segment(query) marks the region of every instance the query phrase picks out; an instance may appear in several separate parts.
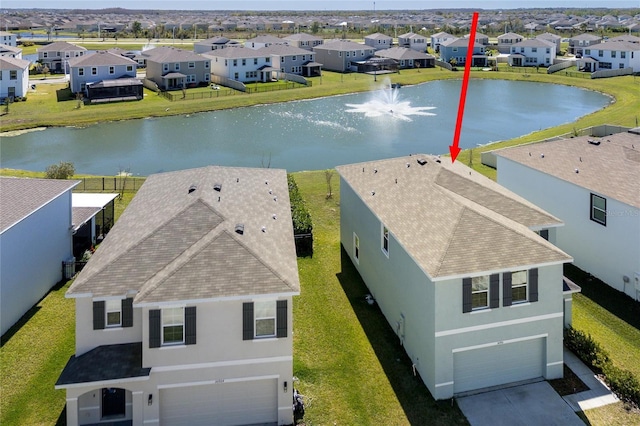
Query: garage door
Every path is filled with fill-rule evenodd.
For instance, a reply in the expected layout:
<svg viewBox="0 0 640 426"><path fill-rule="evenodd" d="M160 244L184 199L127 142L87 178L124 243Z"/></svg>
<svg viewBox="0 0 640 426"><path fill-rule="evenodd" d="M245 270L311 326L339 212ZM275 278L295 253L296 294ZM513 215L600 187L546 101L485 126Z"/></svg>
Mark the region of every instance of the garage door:
<svg viewBox="0 0 640 426"><path fill-rule="evenodd" d="M496 345L484 348L458 352L454 352L454 393L458 393L498 385L535 378L543 376L543 367L546 362L544 337L530 340Z"/></svg>
<svg viewBox="0 0 640 426"><path fill-rule="evenodd" d="M161 425L165 426L184 425L194 426L201 425L242 425L260 423L271 424L277 424L277 383L275 379L253 381L225 383L179 388L161 389L160 398Z"/></svg>

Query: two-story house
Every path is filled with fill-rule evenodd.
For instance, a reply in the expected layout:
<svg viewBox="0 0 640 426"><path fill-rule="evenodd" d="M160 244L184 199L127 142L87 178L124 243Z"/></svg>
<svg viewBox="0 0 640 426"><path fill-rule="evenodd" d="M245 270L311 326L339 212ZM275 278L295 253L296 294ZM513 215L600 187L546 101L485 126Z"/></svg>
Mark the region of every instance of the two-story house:
<svg viewBox="0 0 640 426"><path fill-rule="evenodd" d="M634 73L640 72L640 44L626 41L608 41L584 48L582 58L576 60L578 68L588 72L603 70L631 68Z"/></svg>
<svg viewBox="0 0 640 426"><path fill-rule="evenodd" d="M123 100L141 100L143 96L143 86L141 81L136 78L137 62L122 55L106 51L99 51L69 60L70 78L70 88L73 93L82 93L89 101Z"/></svg>
<svg viewBox="0 0 640 426"><path fill-rule="evenodd" d="M374 55L378 58L383 58L395 60L399 69L420 68L433 68L435 65L435 57L426 53L413 50L403 47L396 46L391 48L376 51Z"/></svg>
<svg viewBox="0 0 640 426"><path fill-rule="evenodd" d="M271 58L271 66L279 70L283 73L301 75L307 77L320 76L321 72L321 64L315 62L315 52L300 48L282 44L275 44L259 49L258 52L263 55L269 55Z"/></svg>
<svg viewBox="0 0 640 426"><path fill-rule="evenodd" d="M512 45L510 54L508 60L509 65L522 67L525 66L542 66L547 67L553 64L553 61L556 55L556 49L555 44L539 39L528 39Z"/></svg>
<svg viewBox="0 0 640 426"><path fill-rule="evenodd" d="M11 57L19 59L22 59L22 49L15 47L0 44L0 56L4 56Z"/></svg>
<svg viewBox="0 0 640 426"><path fill-rule="evenodd" d="M487 46L489 45L489 38L487 35L477 32L475 34L475 42L476 42L482 45ZM463 37L468 40L471 34L467 34Z"/></svg>
<svg viewBox="0 0 640 426"><path fill-rule="evenodd" d="M50 72L64 73L68 72L68 68L67 64L70 59L82 56L87 54L87 48L63 41L58 41L46 45L37 49L38 55L38 62L49 68Z"/></svg>
<svg viewBox="0 0 640 426"><path fill-rule="evenodd" d="M469 43L469 39L459 38L457 39L449 39L440 43L440 60L449 63L455 62L456 66L464 66L466 62ZM473 49L473 61L471 66L481 66L483 67L487 65L486 47L484 45L474 42Z"/></svg>
<svg viewBox="0 0 640 426"><path fill-rule="evenodd" d="M0 56L0 99L20 97L26 96L29 86L29 69L30 63L29 61L8 56Z"/></svg>
<svg viewBox="0 0 640 426"><path fill-rule="evenodd" d="M262 35L246 40L244 43L244 47L252 49L258 49L269 46L274 45L287 44L286 40L274 36L268 35Z"/></svg>
<svg viewBox="0 0 640 426"><path fill-rule="evenodd" d="M313 51L313 48L319 45L323 44L323 39L319 37L303 32L299 32L288 36L282 39L290 46L296 47L307 50Z"/></svg>
<svg viewBox="0 0 640 426"><path fill-rule="evenodd" d="M582 55L585 48L588 48L593 45L601 43L602 39L600 36L588 33L585 33L569 38L569 42L568 53L576 55Z"/></svg>
<svg viewBox="0 0 640 426"><path fill-rule="evenodd" d="M342 39L329 40L313 49L316 54L316 61L323 64L323 68L329 70L339 72L358 71L357 62L365 61L375 55L375 49L369 46Z"/></svg>
<svg viewBox="0 0 640 426"><path fill-rule="evenodd" d="M203 55L211 60L211 70L212 74L245 83L258 81L263 82L277 80L280 72L278 68L271 66L271 55L259 49L252 49L241 47L226 49L212 51Z"/></svg>
<svg viewBox="0 0 640 426"><path fill-rule="evenodd" d="M194 43L194 52L200 54L222 49L230 47L234 47L241 46L239 42L220 36L222 37L217 37L211 38Z"/></svg>
<svg viewBox="0 0 640 426"><path fill-rule="evenodd" d="M411 32L409 32L398 36L398 47L404 47L420 52L427 52L428 41L427 37Z"/></svg>
<svg viewBox="0 0 640 426"><path fill-rule="evenodd" d="M387 35L379 33L374 33L364 37L364 44L373 48L376 50L382 50L387 49L392 47L393 43L393 38Z"/></svg>
<svg viewBox="0 0 640 426"><path fill-rule="evenodd" d="M0 44L13 47L17 47L17 34L5 31L0 31Z"/></svg>
<svg viewBox="0 0 640 426"><path fill-rule="evenodd" d="M122 421L135 425L150 424L163 425L260 424L288 425L293 423L292 297L300 293L286 170L256 169L211 166L202 168L151 175L66 293L76 304L76 349L56 382L56 389L66 389L67 424L71 426Z"/></svg>
<svg viewBox="0 0 640 426"><path fill-rule="evenodd" d="M508 54L511 52L511 48L514 44L524 41L524 36L511 32L510 32L497 36L498 43L497 47L499 52L504 54Z"/></svg>
<svg viewBox="0 0 640 426"><path fill-rule="evenodd" d="M549 42L555 45L556 49L556 53L560 52L562 38L559 36L555 34L546 32L537 36L534 38Z"/></svg>
<svg viewBox="0 0 640 426"><path fill-rule="evenodd" d="M211 62L210 58L205 57L196 53L172 47L161 46L142 52L142 56L146 57L146 78L156 83L161 90L172 90L201 85L209 85L211 74L210 66Z"/></svg>
<svg viewBox="0 0 640 426"><path fill-rule="evenodd" d="M553 233L562 224L558 219L460 163L428 155L413 155L404 157L336 167L340 177L340 236L342 246L411 359L412 365L436 399L446 399L458 394L497 385L538 378L558 378L563 376L563 337L565 294L563 287L563 267L571 258L535 232Z"/></svg>
<svg viewBox="0 0 640 426"><path fill-rule="evenodd" d="M450 40L457 39L457 37L453 35L446 32L437 32L439 33L432 34L431 37L431 48L437 53L439 53L441 43L447 40Z"/></svg>
<svg viewBox="0 0 640 426"><path fill-rule="evenodd" d="M597 277L611 286L635 299L640 300L640 194L638 186L640 179L640 127L629 131L600 137L584 136L549 142L543 142L495 151L497 157L498 183L548 211L562 220L566 225L557 231L554 243L574 258L575 265Z"/></svg>

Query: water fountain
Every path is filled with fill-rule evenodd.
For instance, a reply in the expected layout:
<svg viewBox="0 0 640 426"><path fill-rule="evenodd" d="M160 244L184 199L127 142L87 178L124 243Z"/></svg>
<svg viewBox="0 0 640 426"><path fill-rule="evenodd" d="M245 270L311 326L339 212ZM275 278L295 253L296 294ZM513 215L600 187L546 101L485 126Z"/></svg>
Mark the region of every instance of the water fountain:
<svg viewBox="0 0 640 426"><path fill-rule="evenodd" d="M379 89L373 92L372 99L362 104L346 104L349 109L345 112L358 113L363 113L367 117L377 117L386 116L405 121L412 121L411 116L433 116L437 115L426 111L435 109L437 107L415 107L411 106L409 101L400 101L399 87L393 87L388 79L385 79L383 86Z"/></svg>

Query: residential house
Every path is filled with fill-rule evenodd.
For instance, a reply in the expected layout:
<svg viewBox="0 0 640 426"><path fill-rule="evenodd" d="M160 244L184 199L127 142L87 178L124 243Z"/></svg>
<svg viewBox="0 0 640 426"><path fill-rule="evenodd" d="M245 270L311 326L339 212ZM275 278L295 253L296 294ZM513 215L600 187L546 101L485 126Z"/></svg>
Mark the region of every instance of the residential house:
<svg viewBox="0 0 640 426"><path fill-rule="evenodd" d="M245 41L244 44L245 47L253 49L259 49L265 47L273 45L287 44L286 40L274 36L268 35L262 35Z"/></svg>
<svg viewBox="0 0 640 426"><path fill-rule="evenodd" d="M365 36L364 40L364 44L368 46L372 47L377 50L381 50L390 48L393 44L393 38L384 34L379 33L376 33Z"/></svg>
<svg viewBox="0 0 640 426"><path fill-rule="evenodd" d="M476 31L475 38L475 42L482 45L487 46L489 45L489 38L487 35L477 32ZM467 34L463 37L468 40L471 34Z"/></svg>
<svg viewBox="0 0 640 426"><path fill-rule="evenodd" d="M458 162L427 155L413 155L404 157L336 167L340 177L340 233L342 246L410 358L411 366L420 376L435 399L447 399L462 393L518 381L540 378L553 379L563 376L563 335L564 317L571 314L563 310L564 300L571 295L563 290L563 264L572 261L569 256L535 232L553 233L562 223L558 219Z"/></svg>
<svg viewBox="0 0 640 426"><path fill-rule="evenodd" d="M399 69L418 68L431 68L435 67L435 57L431 55L404 47L393 47L388 49L378 50L375 53L375 57L382 58L392 59L396 61Z"/></svg>
<svg viewBox="0 0 640 426"><path fill-rule="evenodd" d="M511 53L508 58L509 65L521 67L526 66L542 66L546 67L553 65L553 61L556 55L556 49L555 44L539 39L528 39L512 45L511 49Z"/></svg>
<svg viewBox="0 0 640 426"><path fill-rule="evenodd" d="M319 37L311 35L307 33L299 32L301 33L296 33L283 38L287 44L291 46L296 47L307 50L313 51L313 48L319 45L323 44L323 39Z"/></svg>
<svg viewBox="0 0 640 426"><path fill-rule="evenodd" d="M143 86L141 81L137 79L137 63L133 60L121 55L107 51L99 51L69 60L70 76L70 88L73 93L81 93L91 102L99 102L123 100L141 100L143 96Z"/></svg>
<svg viewBox="0 0 640 426"><path fill-rule="evenodd" d="M62 41L54 42L37 49L38 55L38 62L49 68L50 72L57 73L64 73L68 72L68 61L73 58L80 57L87 54L87 49L81 46L74 45L74 44Z"/></svg>
<svg viewBox="0 0 640 426"><path fill-rule="evenodd" d="M639 37L632 35L622 35L616 37L610 38L609 37L608 42L615 42L620 41L632 43L640 43L640 37Z"/></svg>
<svg viewBox="0 0 640 426"><path fill-rule="evenodd" d="M279 68L272 66L272 58L268 52L264 52L260 49L252 49L241 47L236 48L211 51L202 55L211 60L211 70L212 74L245 83L254 82L266 82L278 79L280 71Z"/></svg>
<svg viewBox="0 0 640 426"><path fill-rule="evenodd" d="M543 142L495 151L497 157L498 183L504 186L560 218L565 224L564 228L557 230L554 243L574 258L574 264L636 300L640 300L640 219L640 192L637 187L640 180L640 127L629 131L600 137L584 136L550 142Z"/></svg>
<svg viewBox="0 0 640 426"><path fill-rule="evenodd" d="M0 31L0 45L4 45L12 47L17 47L17 35L13 33L4 31Z"/></svg>
<svg viewBox="0 0 640 426"><path fill-rule="evenodd" d="M283 44L272 44L272 45L259 49L258 52L263 55L269 55L271 58L271 66L279 70L283 73L299 75L307 77L320 76L322 64L315 62L316 53L308 50Z"/></svg>
<svg viewBox="0 0 640 426"><path fill-rule="evenodd" d="M577 59L576 62L578 69L588 72L615 69L632 68L634 73L640 72L640 44L636 43L621 41L608 41L584 48L582 58Z"/></svg>
<svg viewBox="0 0 640 426"><path fill-rule="evenodd" d="M569 42L568 53L576 55L582 55L584 49L589 47L593 45L601 43L602 39L601 37L593 34L588 33L585 33L569 38Z"/></svg>
<svg viewBox="0 0 640 426"><path fill-rule="evenodd" d="M440 48L440 60L449 63L455 62L456 66L464 66L466 62L468 49L469 40L462 38L457 39L450 39L441 43ZM473 61L472 66L486 66L487 64L486 47L474 41L473 50Z"/></svg>
<svg viewBox="0 0 640 426"><path fill-rule="evenodd" d="M172 90L201 85L208 85L210 81L211 70L210 69L211 62L210 58L188 51L171 47L165 47L163 46L144 51L142 55L146 57L146 78L156 83L161 90Z"/></svg>
<svg viewBox="0 0 640 426"><path fill-rule="evenodd" d="M222 37L217 37L211 38L194 43L194 52L199 54L206 53L213 51L230 47L235 47L240 46L239 42L220 36Z"/></svg>
<svg viewBox="0 0 640 426"><path fill-rule="evenodd" d="M515 33L509 32L501 35L497 37L498 43L497 47L499 52L503 54L510 54L512 45L524 41L524 36Z"/></svg>
<svg viewBox="0 0 640 426"><path fill-rule="evenodd" d="M358 67L356 63L365 61L375 55L375 49L372 47L346 40L337 39L323 42L323 44L314 48L316 55L316 61L323 64L323 68L329 70L339 72L357 71Z"/></svg>
<svg viewBox="0 0 640 426"><path fill-rule="evenodd" d="M538 39L549 42L555 45L556 49L555 50L557 55L560 52L561 48L561 37L555 34L550 33L546 32L535 37L537 39Z"/></svg>
<svg viewBox="0 0 640 426"><path fill-rule="evenodd" d="M25 314L57 283L62 279L62 262L72 258L72 214L71 191L80 181L0 177L0 267L0 329L2 336Z"/></svg>
<svg viewBox="0 0 640 426"><path fill-rule="evenodd" d="M6 45L1 45L0 43L0 56L13 57L13 58L22 59L22 49L19 48Z"/></svg>
<svg viewBox="0 0 640 426"><path fill-rule="evenodd" d="M422 52L427 52L428 42L426 36L419 35L411 32L398 36L398 47L405 47L415 51Z"/></svg>
<svg viewBox="0 0 640 426"><path fill-rule="evenodd" d="M431 46L433 50L438 54L440 50L440 46L442 42L449 40L457 39L457 37L453 35L446 32L439 32L432 35L431 36Z"/></svg>
<svg viewBox="0 0 640 426"><path fill-rule="evenodd" d="M0 56L0 99L20 97L26 96L29 86L29 70L30 62L26 60L5 56Z"/></svg>
<svg viewBox="0 0 640 426"><path fill-rule="evenodd" d="M75 300L76 310L75 352L60 375L55 387L66 390L66 424L70 426L100 423L105 421L163 425L258 424L288 425L293 423L292 297L300 292L286 174L285 170L210 167L151 175L68 290L66 296Z"/></svg>

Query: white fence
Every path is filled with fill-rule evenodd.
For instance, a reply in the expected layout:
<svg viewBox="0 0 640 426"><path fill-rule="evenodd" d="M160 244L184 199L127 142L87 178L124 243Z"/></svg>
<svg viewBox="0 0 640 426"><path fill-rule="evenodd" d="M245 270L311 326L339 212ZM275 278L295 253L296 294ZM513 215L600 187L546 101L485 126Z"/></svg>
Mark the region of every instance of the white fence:
<svg viewBox="0 0 640 426"><path fill-rule="evenodd" d="M591 79L600 78L605 78L618 76L629 75L633 75L633 68L628 67L630 68L626 68L614 70L601 70L591 73Z"/></svg>
<svg viewBox="0 0 640 426"><path fill-rule="evenodd" d="M575 61L562 61L548 67L547 69L547 73L550 74L554 73L563 69L565 69L575 65Z"/></svg>

